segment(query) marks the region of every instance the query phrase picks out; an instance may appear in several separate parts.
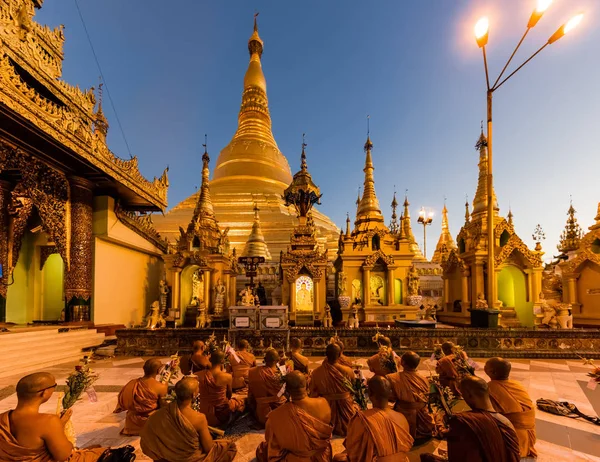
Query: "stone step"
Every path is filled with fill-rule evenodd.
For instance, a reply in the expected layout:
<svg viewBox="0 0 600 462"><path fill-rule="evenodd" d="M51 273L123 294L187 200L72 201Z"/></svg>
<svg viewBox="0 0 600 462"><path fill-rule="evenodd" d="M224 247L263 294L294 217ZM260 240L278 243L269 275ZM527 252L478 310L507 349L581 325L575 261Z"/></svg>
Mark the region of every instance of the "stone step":
<svg viewBox="0 0 600 462"><path fill-rule="evenodd" d="M9 352L17 350L21 352L29 347L33 347L37 348L43 345L55 345L64 342L76 342L80 340L95 340L100 339L104 342L104 334L99 334L94 330L87 330L65 332L61 333L55 332L51 335L43 335L32 337L17 333L11 336L0 339L0 349L3 355Z"/></svg>
<svg viewBox="0 0 600 462"><path fill-rule="evenodd" d="M511 307L504 307L500 309L500 325L504 327L521 327L521 325L516 312L515 308Z"/></svg>

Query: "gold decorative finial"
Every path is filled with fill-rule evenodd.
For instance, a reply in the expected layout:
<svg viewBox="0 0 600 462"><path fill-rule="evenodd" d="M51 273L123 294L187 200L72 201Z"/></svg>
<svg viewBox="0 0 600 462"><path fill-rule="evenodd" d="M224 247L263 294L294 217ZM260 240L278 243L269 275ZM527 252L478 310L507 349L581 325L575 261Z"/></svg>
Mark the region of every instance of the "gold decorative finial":
<svg viewBox="0 0 600 462"><path fill-rule="evenodd" d="M254 202L254 221L250 235L243 251L242 256L248 257L263 256L267 261L271 260L271 255L263 235L260 222L258 202Z"/></svg>
<svg viewBox="0 0 600 462"><path fill-rule="evenodd" d="M254 31L257 32L258 32L257 21L257 17L259 14L259 12L257 11L255 11L254 16Z"/></svg>
<svg viewBox="0 0 600 462"><path fill-rule="evenodd" d="M487 184L488 144L487 139L482 132L474 148L479 151L479 171L477 188L473 202L473 217L481 218L487 215L487 205L488 201L487 197L488 189ZM492 199L494 206L494 214L497 215L499 209L495 192L492 187Z"/></svg>
<svg viewBox="0 0 600 462"><path fill-rule="evenodd" d="M305 142L305 133L303 133L302 136L302 143L301 162L301 170L306 172L307 168L305 149L308 146Z"/></svg>
<svg viewBox="0 0 600 462"><path fill-rule="evenodd" d="M444 197L444 206L442 212L442 230L437 244L436 249L432 258L432 262L437 263L441 263L449 255L450 251L457 248L456 244L449 230L448 217L448 211L446 205L446 200Z"/></svg>
<svg viewBox="0 0 600 462"><path fill-rule="evenodd" d="M583 235L582 227L579 225L575 216L576 212L573 206L572 197L570 197L570 206L567 212L568 218L565 228L561 234L559 243L557 247L560 252L564 254L578 249Z"/></svg>

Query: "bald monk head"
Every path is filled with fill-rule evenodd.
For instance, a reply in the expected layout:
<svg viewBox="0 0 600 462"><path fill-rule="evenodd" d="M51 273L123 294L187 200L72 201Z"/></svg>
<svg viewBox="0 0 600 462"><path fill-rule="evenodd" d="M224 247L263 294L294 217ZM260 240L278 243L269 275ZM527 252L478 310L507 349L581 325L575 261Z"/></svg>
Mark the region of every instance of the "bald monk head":
<svg viewBox="0 0 600 462"><path fill-rule="evenodd" d="M306 376L302 373L298 371L293 371L285 376L286 390L290 395L293 401L297 401L303 399L307 397L307 389L306 391L307 383Z"/></svg>
<svg viewBox="0 0 600 462"><path fill-rule="evenodd" d="M388 405L389 398L391 394L391 386L388 380L383 376L373 376L368 382L368 389L369 397L372 403L374 408L381 409L386 409Z"/></svg>
<svg viewBox="0 0 600 462"><path fill-rule="evenodd" d="M408 351L403 354L401 358L401 365L405 371L415 371L420 363L420 356L416 353L412 351Z"/></svg>
<svg viewBox="0 0 600 462"><path fill-rule="evenodd" d="M213 368L215 368L223 365L225 360L225 356L223 352L216 350L211 354L210 358L210 362Z"/></svg>
<svg viewBox="0 0 600 462"><path fill-rule="evenodd" d="M336 363L339 358L341 354L341 350L339 346L335 344L328 344L326 348L326 356L329 363L332 364Z"/></svg>
<svg viewBox="0 0 600 462"><path fill-rule="evenodd" d="M495 357L488 360L485 365L484 369L486 374L493 380L508 380L511 370L511 362L499 357Z"/></svg>
<svg viewBox="0 0 600 462"><path fill-rule="evenodd" d="M237 346L238 350L242 351L246 351L249 347L249 343L248 341L244 339L240 339L239 341L238 339Z"/></svg>
<svg viewBox="0 0 600 462"><path fill-rule="evenodd" d="M393 346L389 337L381 336L383 337L379 337L377 342L380 347L386 347L390 348Z"/></svg>
<svg viewBox="0 0 600 462"><path fill-rule="evenodd" d="M185 377L175 384L175 392L177 399L178 404L180 405L188 403L192 401L198 393L199 389L198 380L194 377Z"/></svg>
<svg viewBox="0 0 600 462"><path fill-rule="evenodd" d="M205 351L205 344L204 342L200 340L196 340L195 342L194 340L193 346L192 348L194 353L201 353Z"/></svg>
<svg viewBox="0 0 600 462"><path fill-rule="evenodd" d="M453 354L453 352L454 344L451 342L444 342L441 346L443 353L448 356L449 355Z"/></svg>
<svg viewBox="0 0 600 462"><path fill-rule="evenodd" d="M344 351L345 346L343 342L343 341L338 339L334 342L340 349L341 353L345 352Z"/></svg>
<svg viewBox="0 0 600 462"><path fill-rule="evenodd" d="M486 410L491 412L495 412L490 400L487 382L479 377L469 375L462 378L459 385L459 389L465 401L471 409L477 409Z"/></svg>
<svg viewBox="0 0 600 462"><path fill-rule="evenodd" d="M265 353L264 359L263 361L266 366L271 367L275 366L279 361L280 357L277 351L277 350L270 348L272 349L268 349Z"/></svg>
<svg viewBox="0 0 600 462"><path fill-rule="evenodd" d="M55 378L52 374L43 372L31 374L20 379L16 387L18 402L21 403L35 402L44 403L48 401L52 395L57 385Z"/></svg>
<svg viewBox="0 0 600 462"><path fill-rule="evenodd" d="M144 378L155 378L158 374L163 365L160 359L154 358L148 360L143 364Z"/></svg>
<svg viewBox="0 0 600 462"><path fill-rule="evenodd" d="M292 338L290 342L290 345L291 349L293 352L301 350L303 345L302 346L302 341L298 338Z"/></svg>

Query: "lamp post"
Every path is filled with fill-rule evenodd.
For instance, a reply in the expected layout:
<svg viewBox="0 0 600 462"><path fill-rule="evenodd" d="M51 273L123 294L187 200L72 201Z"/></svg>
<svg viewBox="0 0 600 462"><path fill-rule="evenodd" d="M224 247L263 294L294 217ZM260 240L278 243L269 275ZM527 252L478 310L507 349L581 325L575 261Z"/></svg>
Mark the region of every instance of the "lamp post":
<svg viewBox="0 0 600 462"><path fill-rule="evenodd" d="M424 238L423 251L425 259L427 259L426 242L426 227L432 224L433 218L433 212L431 211L427 214L423 206L419 212L418 223L423 224L424 234Z"/></svg>
<svg viewBox="0 0 600 462"><path fill-rule="evenodd" d="M537 5L530 18L525 32L494 83L490 85L486 51L489 33L489 21L487 17L483 17L476 23L474 31L478 46L482 49L486 79L487 93L487 149L488 153L487 172L487 233L488 237L487 284L488 306L493 309L497 299L495 279L495 247L494 224L493 183L492 142L493 138L492 121L492 94L545 48L558 40L578 25L583 18L583 14L576 15L563 25L534 53L506 77L502 79L505 72L530 30L535 26L552 2L552 0L538 0Z"/></svg>

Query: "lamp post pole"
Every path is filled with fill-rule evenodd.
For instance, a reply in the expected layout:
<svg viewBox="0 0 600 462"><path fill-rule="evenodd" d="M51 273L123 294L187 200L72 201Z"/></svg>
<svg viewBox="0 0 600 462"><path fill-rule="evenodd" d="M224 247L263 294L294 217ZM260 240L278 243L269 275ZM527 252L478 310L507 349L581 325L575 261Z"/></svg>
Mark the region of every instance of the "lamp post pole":
<svg viewBox="0 0 600 462"><path fill-rule="evenodd" d="M424 236L423 251L425 259L427 259L426 238L426 227L432 223L433 219L433 212L429 212L429 214L427 217L426 214L425 209L422 207L419 213L419 215L418 222L423 225L424 232Z"/></svg>
<svg viewBox="0 0 600 462"><path fill-rule="evenodd" d="M584 17L581 13L573 17L563 25L534 53L505 78L500 80L529 32L537 23L553 0L538 0L537 5L530 18L525 32L494 83L490 86L489 74L487 62L486 47L488 40L489 22L486 16L482 18L475 24L475 36L478 46L482 49L487 87L487 151L488 155L487 164L487 253L487 300L489 308L494 308L497 298L497 290L495 272L495 246L494 223L493 182L493 141L492 110L493 92L500 88L504 83L520 70L545 48L558 40L578 25Z"/></svg>

